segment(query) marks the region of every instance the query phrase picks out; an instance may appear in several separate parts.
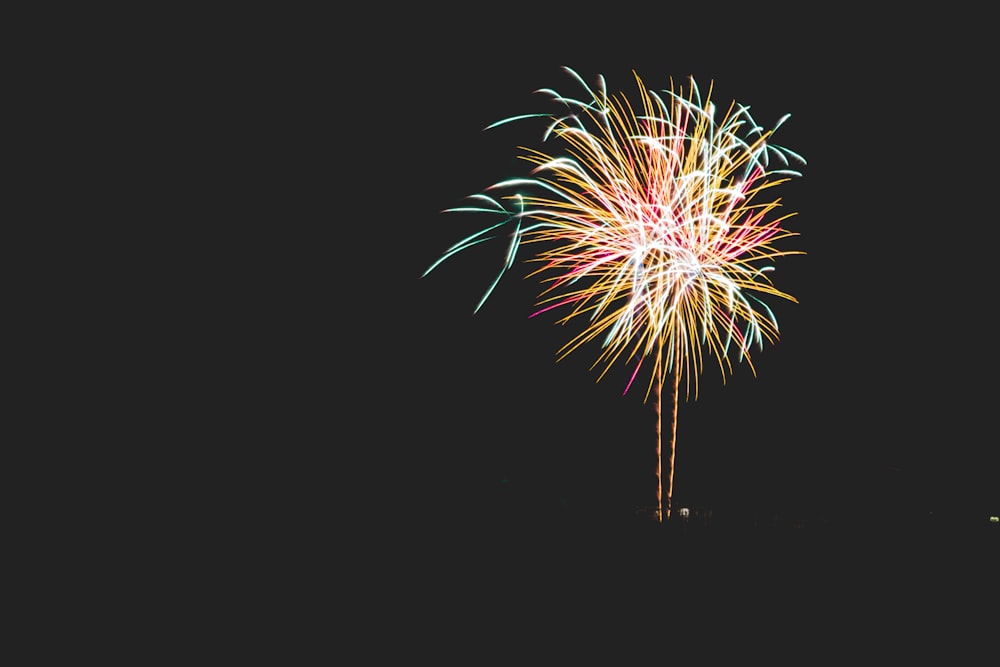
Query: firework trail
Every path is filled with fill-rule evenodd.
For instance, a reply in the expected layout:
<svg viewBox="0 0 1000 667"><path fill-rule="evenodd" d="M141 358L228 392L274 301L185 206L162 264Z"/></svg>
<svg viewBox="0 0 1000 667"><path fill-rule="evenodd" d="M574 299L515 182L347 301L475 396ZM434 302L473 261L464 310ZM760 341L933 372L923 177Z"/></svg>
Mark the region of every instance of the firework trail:
<svg viewBox="0 0 1000 667"><path fill-rule="evenodd" d="M767 131L756 123L745 106L731 103L720 119L709 88L704 100L693 77L686 91L671 80L669 90L652 91L633 73L640 94L634 104L624 95L608 96L603 75L592 89L573 69L563 68L584 90L583 100L567 97L551 89L541 89L566 112L520 115L495 122L486 129L529 118L547 118L543 140L559 142L564 150L558 156L525 147L521 158L535 166L527 177L504 180L468 198L468 205L446 210L496 215L496 221L452 246L424 272L425 276L452 255L491 239L509 238L505 261L475 309L480 309L523 248L537 248L527 259L537 265L531 272L543 285L533 317L549 311L561 312L557 323L584 322L582 330L558 350L557 359L598 341L600 351L591 368L601 368L598 381L617 363L632 367L625 393L641 375L645 377L644 402L654 395L657 414L657 519L663 520L660 443L661 393L668 376L673 403L666 516L670 518L678 393L683 378L687 395L696 397L705 357L716 359L724 380L735 360L753 367L750 348L778 340L778 323L763 297L796 298L777 289L770 279L773 259L803 252L779 249L778 242L796 235L782 226L794 214L777 215L781 200L767 197L771 188L801 174L790 168L790 159L805 164L804 158L768 140L788 115Z"/></svg>

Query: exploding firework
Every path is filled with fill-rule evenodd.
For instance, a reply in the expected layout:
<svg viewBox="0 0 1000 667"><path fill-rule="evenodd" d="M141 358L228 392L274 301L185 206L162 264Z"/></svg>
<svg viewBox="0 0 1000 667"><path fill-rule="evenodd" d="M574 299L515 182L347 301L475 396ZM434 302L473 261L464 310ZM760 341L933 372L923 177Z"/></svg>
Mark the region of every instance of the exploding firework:
<svg viewBox="0 0 1000 667"><path fill-rule="evenodd" d="M696 82L653 92L633 73L640 94L634 103L623 94L609 96L602 75L593 89L572 69L563 68L586 92L582 99L564 96L549 88L536 91L550 96L564 113L527 114L499 120L486 129L531 118L546 118L543 142L558 142L564 151L554 154L525 148L521 158L534 165L527 177L503 180L468 198L468 205L446 210L496 215L492 223L451 247L425 271L424 276L454 254L491 239L508 238L509 243L502 266L476 307L478 312L524 247L537 249L527 258L542 286L533 316L550 311L561 313L556 323L583 322L578 332L557 353L558 360L581 348L600 345L592 368L599 368L598 381L615 365L624 364L631 368L624 392L644 377L644 402L654 397L657 415L657 519L663 520L661 433L663 388L669 378L672 401L666 517L670 518L679 387L683 378L687 396L697 398L698 382L706 356L717 361L724 380L735 362L746 362L755 375L750 349L778 340L778 322L764 298L796 299L775 287L770 278L775 258L803 252L779 248L779 241L797 235L782 226L794 213L778 215L781 200L769 197L770 189L801 173L790 168L792 160L805 165L803 157L769 140L788 115L767 131L753 120L748 107L732 102L720 119L709 88L703 100Z"/></svg>

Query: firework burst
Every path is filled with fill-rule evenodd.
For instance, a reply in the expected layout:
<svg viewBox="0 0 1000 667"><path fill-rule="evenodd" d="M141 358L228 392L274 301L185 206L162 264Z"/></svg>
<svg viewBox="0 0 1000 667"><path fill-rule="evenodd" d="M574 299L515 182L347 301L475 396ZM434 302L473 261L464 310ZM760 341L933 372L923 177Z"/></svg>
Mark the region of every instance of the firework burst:
<svg viewBox="0 0 1000 667"><path fill-rule="evenodd" d="M446 210L497 215L496 221L449 248L424 274L458 252L494 238L509 238L505 261L476 308L478 312L524 247L538 250L527 258L543 287L532 317L551 310L560 313L557 323L583 322L582 330L559 349L557 359L599 342L599 351L592 368L600 368L599 381L613 365L626 364L631 368L625 393L646 368L644 402L654 395L657 412L657 518L663 519L660 443L661 393L668 376L673 396L666 517L670 516L678 389L683 378L688 396L696 395L705 357L716 359L724 380L733 370L733 361L747 363L755 375L750 349L778 339L778 323L765 298L795 299L772 284L773 259L802 252L779 248L780 241L796 235L782 226L794 214L778 215L781 200L769 197L770 189L801 173L790 168L791 160L804 164L804 158L769 141L787 114L769 131L756 124L746 106L731 103L719 120L710 86L704 100L695 81L658 92L648 89L634 72L639 95L633 103L624 95L608 96L603 76L592 89L574 70L563 68L586 92L582 100L564 96L551 89L540 89L566 111L560 114L531 114L502 119L486 129L529 118L547 118L542 140L558 142L564 150L556 155L524 147L521 157L534 166L527 177L504 180L469 198L468 205Z"/></svg>

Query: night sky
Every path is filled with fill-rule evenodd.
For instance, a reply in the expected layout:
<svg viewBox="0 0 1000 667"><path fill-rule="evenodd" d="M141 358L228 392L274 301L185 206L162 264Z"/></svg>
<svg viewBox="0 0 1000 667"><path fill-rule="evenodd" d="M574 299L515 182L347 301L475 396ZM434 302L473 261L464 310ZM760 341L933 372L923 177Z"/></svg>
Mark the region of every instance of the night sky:
<svg viewBox="0 0 1000 667"><path fill-rule="evenodd" d="M801 13L782 16L781 25L712 19L710 30L696 30L697 9L688 16L650 14L645 38L629 22L579 30L568 24L497 16L485 37L476 22L424 25L420 14L402 15L387 29L370 24L372 38L346 51L310 21L291 21L216 73L222 83L242 66L246 80L234 108L236 156L259 173L239 185L252 210L234 226L228 252L242 262L220 304L246 294L238 346L224 347L241 385L230 402L263 468L275 455L283 472L274 496L323 487L326 473L341 479L348 507L369 508L408 523L466 521L536 508L545 517L631 518L655 502L655 413L638 390L622 395L628 369L619 366L600 382L588 367L599 351L591 346L558 363L555 354L568 335L547 316L529 319L539 287L519 261L477 315L472 311L504 260L503 243L483 244L420 276L450 245L486 225L486 216L442 212L499 180L527 174L518 146L541 147L540 124L523 123L482 131L500 118L547 109L536 89L576 90L563 65L591 81L604 74L610 90L635 94L634 69L653 90L693 77L721 106L736 99L766 128L790 113L774 140L805 157L802 175L776 189L804 255L779 259L773 279L800 303L772 299L782 339L755 352L756 378L745 363L724 379L711 359L704 365L698 399L680 402L673 507L705 508L734 521L804 518L819 523L858 517L986 516L1000 512L994 420L991 270L993 219L991 171L982 168L992 140L982 42L966 38L957 49L944 49L927 34L959 36L966 24L910 14L906 19ZM282 457L269 450L276 436L288 443Z"/></svg>
<svg viewBox="0 0 1000 667"><path fill-rule="evenodd" d="M623 396L624 369L601 380L588 367L598 350L586 348L557 364L555 352L568 335L549 316L528 320L539 287L518 263L476 316L472 311L503 261L504 243L484 244L419 276L451 244L487 224L487 215L439 213L500 179L526 174L528 165L517 160L519 145L540 146L540 126L522 123L482 132L493 120L546 108L534 89L576 90L561 66L570 66L591 82L603 73L611 90L635 91L632 67L652 89L693 74L704 90L713 79L719 105L736 98L767 128L790 112L774 140L806 157L803 176L779 187L784 209L798 214L785 225L801 235L793 243L807 255L779 259L774 280L800 303L772 300L783 338L755 353L756 378L744 363L724 382L714 362L705 363L699 398L679 405L674 506L705 507L739 516L801 515L831 521L866 513L884 517L998 513L997 448L992 442L991 379L997 364L989 343L986 246L979 240L991 227L985 176L977 172L977 74L910 47L890 49L859 25L846 50L804 34L765 40L755 48L736 41L696 48L691 35L623 48L522 48L480 45L470 36L415 55L416 62L382 83L391 124L377 131L372 177L386 187L356 223L378 244L369 295L379 323L379 400L413 474L398 470L416 497L463 511L517 491L545 510L624 513L655 501L655 414L637 390Z"/></svg>
<svg viewBox="0 0 1000 667"><path fill-rule="evenodd" d="M191 287L194 312L164 349L182 388L165 404L179 415L177 441L197 445L173 501L190 504L204 540L192 542L191 560L210 542L234 544L216 570L233 573L234 600L248 600L266 585L279 603L247 607L295 619L296 632L339 625L327 616L350 587L349 616L377 634L406 627L432 644L441 633L496 629L471 612L520 595L516 613L552 621L538 589L589 610L597 580L618 596L615 610L683 595L706 617L723 609L773 628L761 610L780 579L788 593L783 620L803 632L812 619L796 616L807 597L838 623L845 603L865 622L880 623L881 609L856 603L876 589L898 610L917 598L933 623L958 606L990 600L976 577L994 569L994 558L962 541L956 568L940 568L927 556L931 522L979 534L1000 511L996 433L994 113L994 41L969 28L989 21L936 13L882 16L807 7L778 16L758 5L734 13L692 4L683 12L656 6L618 17L613 6L593 14L565 7L558 20L491 5L475 17L396 8L379 17L261 16L251 24L226 23L225 35L239 35L239 48L219 37L212 61L191 63L204 85L174 103L209 134L203 146L214 151L178 175L220 195L214 207L191 207L207 224L178 235L196 246L213 274ZM769 299L781 329L781 340L754 352L756 378L745 363L726 378L706 359L697 400L680 401L673 505L708 512L725 548L683 552L642 512L655 504L655 411L638 390L622 394L629 369L619 365L598 383L593 345L555 361L568 332L547 316L529 319L539 287L519 261L479 312L472 312L504 260L504 243L481 244L421 276L451 245L487 224L487 216L442 212L498 181L527 174L518 146L542 147L539 124L524 123L483 131L497 119L549 109L535 89L576 90L563 66L633 96L633 69L656 91L692 76L722 106L736 99L766 128L790 113L774 140L806 158L801 176L776 188L803 255L778 259L773 279L800 303ZM820 560L781 548L754 552L752 535L797 530L834 536L818 550L834 556ZM923 572L948 570L930 589L903 571L917 555ZM842 566L873 573L863 585ZM699 565L697 575L677 577L679 565ZM911 536L886 550L900 530ZM719 596L703 595L708 577Z"/></svg>

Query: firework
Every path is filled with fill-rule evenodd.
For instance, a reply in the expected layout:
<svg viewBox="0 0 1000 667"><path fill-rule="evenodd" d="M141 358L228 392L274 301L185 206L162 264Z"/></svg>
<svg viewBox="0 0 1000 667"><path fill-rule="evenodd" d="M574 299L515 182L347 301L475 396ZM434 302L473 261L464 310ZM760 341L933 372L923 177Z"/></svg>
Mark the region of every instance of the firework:
<svg viewBox="0 0 1000 667"><path fill-rule="evenodd" d="M775 287L770 278L776 257L803 253L778 247L783 240L796 235L782 226L794 213L779 215L780 199L770 198L770 189L801 173L791 168L792 161L805 164L804 158L770 140L787 115L767 131L753 120L748 107L732 102L722 115L713 102L711 85L703 99L696 82L659 91L649 90L633 71L639 94L632 102L623 93L609 97L603 75L592 89L573 69L563 68L583 90L582 100L549 89L538 90L556 102L563 113L529 114L502 119L486 129L531 118L546 119L542 140L556 142L563 150L555 154L526 148L520 157L533 166L528 176L503 180L468 198L468 205L446 210L496 215L491 223L453 246L425 271L424 276L456 253L491 239L510 239L501 268L475 308L479 310L524 249L536 249L527 258L542 286L533 316L550 311L559 313L557 323L582 322L579 332L558 350L557 360L592 344L600 349L593 364L599 381L614 365L626 364L631 370L624 392L644 376L644 402L655 397L657 414L657 516L662 522L661 394L668 377L673 400L666 513L670 517L678 394L682 379L688 396L698 397L698 380L706 357L717 361L724 380L735 362L746 362L755 375L750 349L778 340L778 323L765 298L796 299Z"/></svg>

